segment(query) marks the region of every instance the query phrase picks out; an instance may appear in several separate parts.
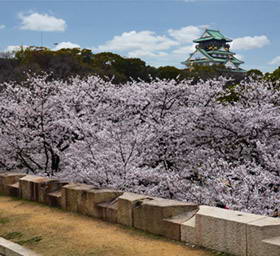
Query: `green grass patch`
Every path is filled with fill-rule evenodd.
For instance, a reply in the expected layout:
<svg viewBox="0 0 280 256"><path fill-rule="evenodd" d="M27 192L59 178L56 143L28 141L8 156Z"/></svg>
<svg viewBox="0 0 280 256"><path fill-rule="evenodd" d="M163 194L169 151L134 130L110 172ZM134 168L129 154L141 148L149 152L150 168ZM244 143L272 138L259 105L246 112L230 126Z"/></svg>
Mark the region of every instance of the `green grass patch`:
<svg viewBox="0 0 280 256"><path fill-rule="evenodd" d="M35 236L29 239L17 241L17 243L21 245L28 244L32 244L40 242L43 238L40 236Z"/></svg>
<svg viewBox="0 0 280 256"><path fill-rule="evenodd" d="M40 242L43 238L40 236L35 236L30 238L26 238L24 234L20 232L14 231L15 232L10 232L2 234L0 234L0 236L8 240L10 240L18 244L23 245L28 244L32 244Z"/></svg>
<svg viewBox="0 0 280 256"><path fill-rule="evenodd" d="M6 233L2 235L2 237L8 240L10 240L19 239L23 237L23 234L20 232L8 232L10 233Z"/></svg>
<svg viewBox="0 0 280 256"><path fill-rule="evenodd" d="M0 217L0 224L5 224L10 222L10 219L6 217Z"/></svg>

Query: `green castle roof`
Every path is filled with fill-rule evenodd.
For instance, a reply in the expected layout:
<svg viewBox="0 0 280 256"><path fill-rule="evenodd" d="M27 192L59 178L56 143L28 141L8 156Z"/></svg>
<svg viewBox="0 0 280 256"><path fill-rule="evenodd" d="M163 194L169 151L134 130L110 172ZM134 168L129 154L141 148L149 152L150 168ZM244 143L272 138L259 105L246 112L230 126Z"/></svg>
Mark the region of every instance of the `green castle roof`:
<svg viewBox="0 0 280 256"><path fill-rule="evenodd" d="M213 57L208 53L210 53L208 50L208 52L203 49L199 48L197 48L197 50L192 54L190 56L185 62L183 62L184 64L193 63L201 63L210 62L214 62L222 64L224 64L230 59L228 58L221 58ZM205 59L190 60L192 56L193 56L196 51L198 51L205 56ZM238 65L244 63L244 62L239 60L233 56L234 55L229 53L228 56L231 56L230 61L233 63ZM211 51L211 53L216 52L218 51ZM224 54L226 53L224 52L223 52Z"/></svg>
<svg viewBox="0 0 280 256"><path fill-rule="evenodd" d="M207 34L206 35L206 36L201 37L193 41L193 42L197 43L210 40L225 40L227 42L231 42L232 40L226 37L217 30L206 29L203 35Z"/></svg>
<svg viewBox="0 0 280 256"><path fill-rule="evenodd" d="M235 53L230 51L229 50L230 46L226 43L233 41L226 37L218 30L206 29L200 38L192 41L196 43L204 42L208 42L205 44L200 44L196 45L196 49L185 62L181 63L190 66L196 64L201 65L199 64L208 65L215 65L224 64L227 68L232 69L233 72L244 72L246 71L239 67L239 65L245 63L235 57L234 58ZM211 40L215 40L214 42Z"/></svg>
<svg viewBox="0 0 280 256"><path fill-rule="evenodd" d="M208 52L208 54L216 54L231 55L235 55L235 53L233 52L228 51L216 50L211 50L206 52Z"/></svg>

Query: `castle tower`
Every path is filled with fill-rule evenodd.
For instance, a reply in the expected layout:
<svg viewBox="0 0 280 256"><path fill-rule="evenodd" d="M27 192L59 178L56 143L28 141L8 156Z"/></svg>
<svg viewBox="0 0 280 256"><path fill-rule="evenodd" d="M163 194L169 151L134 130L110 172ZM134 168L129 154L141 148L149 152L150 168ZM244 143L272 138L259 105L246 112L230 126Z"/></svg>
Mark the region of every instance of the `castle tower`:
<svg viewBox="0 0 280 256"><path fill-rule="evenodd" d="M230 46L228 43L232 41L232 40L226 37L217 30L207 29L204 32L201 37L192 42L197 43L195 53L194 51L186 61L182 63L189 67L196 65L209 66L222 64L228 69L235 72L246 72L242 69L238 65L245 63L233 56L236 54L230 51Z"/></svg>

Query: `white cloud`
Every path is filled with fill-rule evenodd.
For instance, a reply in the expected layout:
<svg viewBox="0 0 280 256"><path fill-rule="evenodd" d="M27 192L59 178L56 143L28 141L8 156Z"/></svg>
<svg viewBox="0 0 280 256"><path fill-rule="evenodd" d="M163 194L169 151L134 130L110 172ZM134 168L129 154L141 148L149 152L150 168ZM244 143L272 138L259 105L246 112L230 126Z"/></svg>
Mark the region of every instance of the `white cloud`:
<svg viewBox="0 0 280 256"><path fill-rule="evenodd" d="M21 45L10 45L9 47L8 45L4 51L7 52L14 52L19 51L19 50L28 48L30 46L23 45L19 46Z"/></svg>
<svg viewBox="0 0 280 256"><path fill-rule="evenodd" d="M240 60L244 60L244 56L239 54L235 54L234 56L238 59Z"/></svg>
<svg viewBox="0 0 280 256"><path fill-rule="evenodd" d="M234 39L232 43L231 44L231 49L236 50L246 50L258 48L261 48L270 43L269 39L264 35L260 35L262 36L252 36L254 37L248 36Z"/></svg>
<svg viewBox="0 0 280 256"><path fill-rule="evenodd" d="M49 31L47 32L54 31L65 31L66 27L66 23L63 19L57 18L53 16L49 16L48 14L33 13L28 15L20 14L19 13L19 17L21 20L21 26L20 28L24 30L41 31Z"/></svg>
<svg viewBox="0 0 280 256"><path fill-rule="evenodd" d="M171 52L173 53L177 55L178 55L182 56L187 55L195 51L195 44L192 44L192 45L181 47L174 50Z"/></svg>
<svg viewBox="0 0 280 256"><path fill-rule="evenodd" d="M92 50L95 52L106 51L111 51L130 57L137 57L142 58L151 64L156 66L162 65L171 65L170 63L177 65L184 61L195 48L192 41L200 36L207 25L202 25L200 26L188 26L178 29L169 29L165 35L160 35L151 31L133 31L125 32L119 35L115 36L110 40Z"/></svg>
<svg viewBox="0 0 280 256"><path fill-rule="evenodd" d="M61 42L57 44L56 45L53 49L54 50L59 50L65 48L70 48L68 49L76 48L80 48L80 45L70 42Z"/></svg>
<svg viewBox="0 0 280 256"><path fill-rule="evenodd" d="M169 29L168 32L171 37L175 38L178 42L183 43L191 43L193 40L198 38L202 33L207 26L208 25L205 25L201 26L187 26L177 30L175 29Z"/></svg>
<svg viewBox="0 0 280 256"><path fill-rule="evenodd" d="M163 51L168 49L179 44L179 43L165 36L158 35L154 32L150 31L142 31L138 32L134 31L128 31L130 32L125 32L118 36L114 36L112 40L108 41L104 44L99 46L99 47L93 50L98 51L127 51L131 55L137 51L138 55L141 54L146 56L148 55L152 55L156 54L155 51Z"/></svg>
<svg viewBox="0 0 280 256"><path fill-rule="evenodd" d="M132 57L131 58L135 57L139 58L144 57L159 57L166 56L169 54L165 52L160 52L156 53L149 51L143 50L139 49L141 50L135 50L128 52L128 57Z"/></svg>
<svg viewBox="0 0 280 256"><path fill-rule="evenodd" d="M278 56L274 58L268 63L271 65L280 65L280 56Z"/></svg>
<svg viewBox="0 0 280 256"><path fill-rule="evenodd" d="M0 29L4 29L6 26L2 24L0 25Z"/></svg>

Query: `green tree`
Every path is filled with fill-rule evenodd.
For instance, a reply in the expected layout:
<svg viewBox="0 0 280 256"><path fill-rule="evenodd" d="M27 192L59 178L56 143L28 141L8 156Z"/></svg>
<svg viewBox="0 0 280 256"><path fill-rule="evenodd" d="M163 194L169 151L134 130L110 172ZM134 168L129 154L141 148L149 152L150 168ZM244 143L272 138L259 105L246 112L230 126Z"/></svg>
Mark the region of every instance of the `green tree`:
<svg viewBox="0 0 280 256"><path fill-rule="evenodd" d="M265 78L269 80L274 82L279 81L280 81L280 66L271 73L267 73L265 74Z"/></svg>
<svg viewBox="0 0 280 256"><path fill-rule="evenodd" d="M132 79L134 80L138 80L140 79L146 81L148 80L149 76L148 70L145 62L138 58L122 58L115 62L114 64L116 68L117 71L125 75L128 81Z"/></svg>
<svg viewBox="0 0 280 256"><path fill-rule="evenodd" d="M181 70L175 67L171 66L162 66L157 69L157 77L161 79L176 79L180 78L182 72L181 71Z"/></svg>
<svg viewBox="0 0 280 256"><path fill-rule="evenodd" d="M249 77L262 78L263 76L263 74L260 70L256 69L250 69L252 70L248 70L246 73L246 76Z"/></svg>

